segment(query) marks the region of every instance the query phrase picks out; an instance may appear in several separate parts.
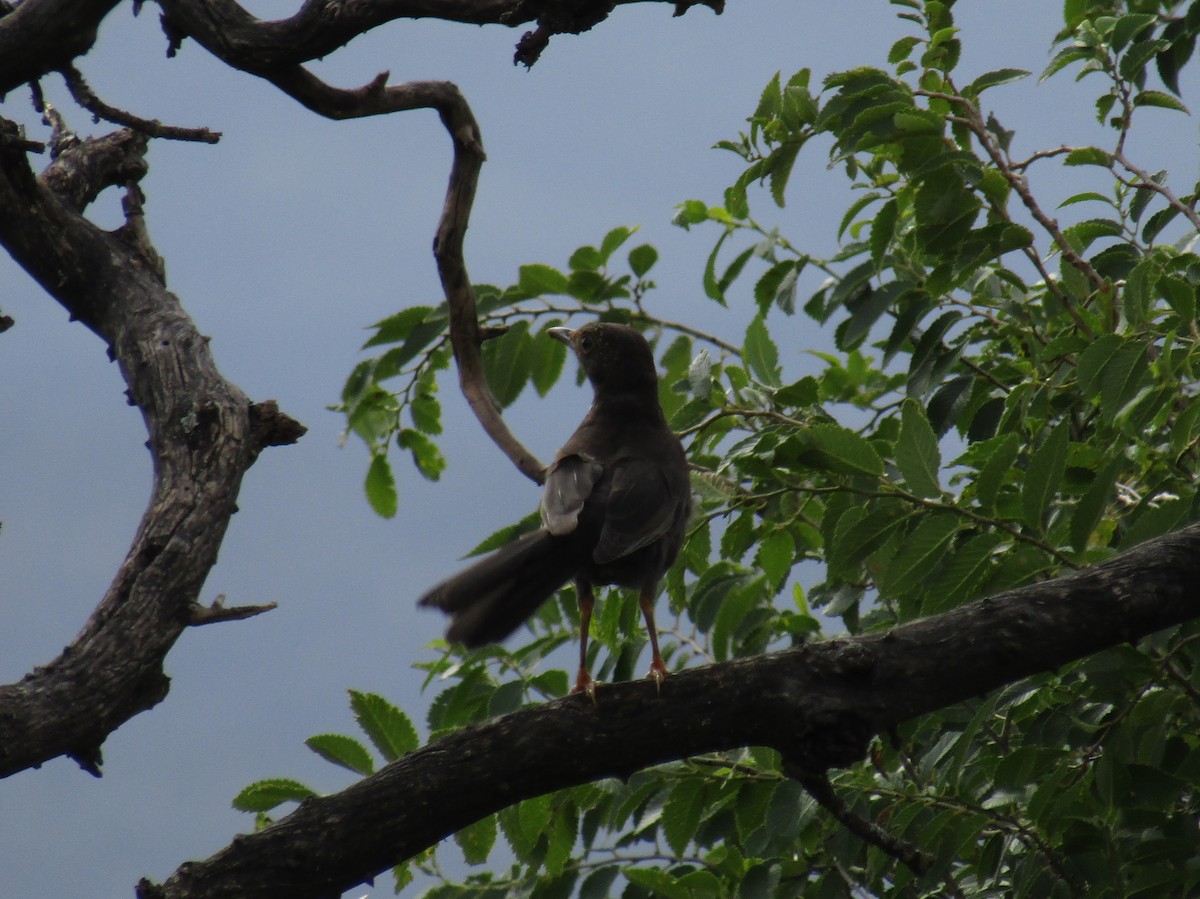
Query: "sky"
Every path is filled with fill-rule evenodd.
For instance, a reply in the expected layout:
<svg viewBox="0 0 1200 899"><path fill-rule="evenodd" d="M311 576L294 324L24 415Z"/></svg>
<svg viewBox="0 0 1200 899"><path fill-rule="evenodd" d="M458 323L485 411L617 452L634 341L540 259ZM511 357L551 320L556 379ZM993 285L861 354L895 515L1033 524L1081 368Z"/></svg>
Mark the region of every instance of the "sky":
<svg viewBox="0 0 1200 899"><path fill-rule="evenodd" d="M101 98L145 117L223 131L218 146L155 141L145 188L149 233L167 265L168 284L207 336L221 372L256 401L272 399L310 430L296 446L267 449L246 476L237 513L200 600L224 594L229 605L279 602L269 615L185 632L166 661L172 689L163 704L120 727L104 745L104 777L96 780L62 758L0 782L0 893L24 897L128 897L142 875L160 882L186 859L207 857L253 823L229 803L245 784L267 776L291 776L325 792L345 787L351 776L318 759L302 742L316 732L354 732L346 690L381 692L423 724L428 701L413 663L431 658L445 621L413 603L483 537L537 507L538 493L482 435L448 377L443 382L447 474L430 485L399 459L400 512L392 521L373 515L360 488L367 456L357 444L338 445L342 421L329 411L372 323L407 305L441 301L430 246L449 165L449 142L433 111L338 123L317 118L261 80L228 69L191 41L169 61L153 5L136 18L125 4L106 20L94 52L77 63ZM355 41L314 68L331 83L352 88L389 69L393 79L452 79L472 103L488 154L465 248L474 281L511 284L521 263L542 262L564 267L571 251L621 224L661 251L650 308L739 340L750 315L749 278L727 312L703 298L699 274L716 232L671 226L673 207L690 197L715 202L739 172L736 157L711 145L736 135L771 75L809 66L815 78L858 65L883 65L888 46L908 30L885 0L846 0L837 4L774 0L728 0L724 16L700 7L675 20L667 4L626 5L590 34L556 37L531 72L510 63L518 31L427 22L396 22ZM0 340L0 678L7 683L56 656L81 628L123 559L147 500L151 474L141 416L123 400L124 385L99 339L67 317L6 255L0 255L0 309L17 322ZM1043 69L1061 7L1046 0L962 1L955 10L965 47L961 81L1000 66ZM1098 86L1060 77L1038 87L1035 78L986 95L1003 123L1018 130L1015 152L1102 139L1089 108ZM807 248L827 253L850 193L840 173L827 171L822 146L801 154L785 210L760 200L755 211ZM568 382L542 401L526 395L506 414L513 431L545 461L576 426L589 396ZM1158 110L1132 151L1190 184L1195 180L1195 123ZM772 320L786 370L798 377L812 365L804 350L829 344L804 318ZM53 76L46 91L80 133L107 132L70 104ZM24 91L12 91L0 110L44 137ZM1033 171L1034 188L1070 189L1079 172ZM110 190L91 212L103 226L119 225L119 196Z"/></svg>

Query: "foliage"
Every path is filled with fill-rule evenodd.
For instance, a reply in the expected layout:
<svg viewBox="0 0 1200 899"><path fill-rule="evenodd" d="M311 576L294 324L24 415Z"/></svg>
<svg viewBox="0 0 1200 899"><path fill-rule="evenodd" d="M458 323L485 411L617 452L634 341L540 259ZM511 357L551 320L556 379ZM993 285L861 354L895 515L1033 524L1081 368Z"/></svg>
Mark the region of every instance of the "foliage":
<svg viewBox="0 0 1200 899"><path fill-rule="evenodd" d="M1104 146L1055 147L1013 158L1014 133L986 109L984 96L1031 73L1003 68L958 84L963 45L948 2L893 0L912 32L892 46L887 69L862 67L828 75L817 89L808 70L768 83L744 133L720 144L746 165L718 206L694 199L679 206L678 225L718 231L702 280L705 295L722 306L752 295L755 313L739 345L657 317L647 300L656 251L641 244L614 261L633 233L622 227L572 254L567 271L524 265L514 286L476 288L484 327L508 329L485 345L489 379L504 406L530 385L543 395L564 371L564 349L542 333L570 316L598 316L644 326L663 366L662 403L694 462L699 510L669 581L665 652L674 667L753 654L819 637L833 619L852 632L876 630L1103 559L1195 517L1200 405L1196 400L1199 189L1175 192L1164 172L1148 173L1126 154L1126 137L1152 116L1185 114L1177 80L1200 29L1200 3L1067 0L1056 52L1042 75L1101 85L1095 113L1111 136ZM922 877L839 828L763 749L695 759L526 801L458 834L467 863L484 864L502 835L512 866L436 887L432 895L585 896L873 895L1184 896L1199 891L1200 630L1184 627L916 722L833 781L850 808L931 855L934 868ZM449 363L445 307L411 307L377 324L367 347L385 351L354 369L341 400L348 427L373 449L367 495L383 515L396 510L388 450L394 439L427 478L442 471L437 376ZM578 617L569 587L532 620L529 639L464 655L454 646L423 667L439 689L428 715L430 736L566 692L568 677L542 660L572 638ZM758 184L782 208L802 150L819 135L854 191L832 258L817 258L750 214ZM635 602L615 591L599 604L592 634L600 678L632 678L645 647ZM416 744L408 719L376 696L379 714L358 719L383 758ZM1034 196L1025 173L1054 165L1083 173L1091 186L1067 197ZM362 775L374 765L363 744L326 735L310 744L325 757ZM809 374L788 375L796 349L812 342L794 323L802 316L831 330L834 352L812 352ZM303 785L274 780L250 787L238 803L263 816L271 801L303 798ZM435 852L413 863L440 875Z"/></svg>

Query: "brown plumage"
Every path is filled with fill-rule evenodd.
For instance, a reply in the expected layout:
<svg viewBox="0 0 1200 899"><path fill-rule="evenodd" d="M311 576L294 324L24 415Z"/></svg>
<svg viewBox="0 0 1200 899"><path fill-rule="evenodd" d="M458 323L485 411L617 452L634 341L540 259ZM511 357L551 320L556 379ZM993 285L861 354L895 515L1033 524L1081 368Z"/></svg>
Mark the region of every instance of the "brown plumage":
<svg viewBox="0 0 1200 899"><path fill-rule="evenodd" d="M652 609L659 582L678 554L690 513L691 497L687 461L682 445L668 425L658 400L658 380L653 356L644 338L630 326L593 322L573 331L558 327L547 332L573 349L595 391L589 412L548 469L541 502L543 527L500 549L428 592L418 603L439 608L453 616L446 639L473 647L505 639L563 584L574 578L581 612L580 664L575 691L593 689L586 659L588 629L594 601L593 585L616 585L637 590L652 646L651 677L659 681L667 674L658 646Z"/></svg>

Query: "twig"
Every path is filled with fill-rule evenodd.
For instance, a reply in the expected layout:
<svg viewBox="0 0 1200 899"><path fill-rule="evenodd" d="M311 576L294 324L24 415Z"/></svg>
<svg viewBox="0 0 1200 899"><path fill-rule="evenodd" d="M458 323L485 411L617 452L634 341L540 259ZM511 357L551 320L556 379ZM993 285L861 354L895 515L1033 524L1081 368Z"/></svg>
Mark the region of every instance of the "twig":
<svg viewBox="0 0 1200 899"><path fill-rule="evenodd" d="M799 782L809 794L838 821L852 833L899 861L920 877L929 872L933 860L914 845L861 817L848 807L834 789L825 772L814 772L801 765L784 761L784 773Z"/></svg>
<svg viewBox="0 0 1200 899"><path fill-rule="evenodd" d="M104 120L133 129L151 137L216 144L222 135L207 128L191 128L165 125L156 120L148 120L105 103L91 88L82 75L74 66L68 65L60 71L73 98L78 104L92 113L96 121Z"/></svg>
<svg viewBox="0 0 1200 899"><path fill-rule="evenodd" d="M216 597L211 605L206 607L199 604L194 604L190 607L189 626L201 626L221 622L247 619L277 608L277 603L273 602L257 605L226 607L223 604L226 597L222 594Z"/></svg>

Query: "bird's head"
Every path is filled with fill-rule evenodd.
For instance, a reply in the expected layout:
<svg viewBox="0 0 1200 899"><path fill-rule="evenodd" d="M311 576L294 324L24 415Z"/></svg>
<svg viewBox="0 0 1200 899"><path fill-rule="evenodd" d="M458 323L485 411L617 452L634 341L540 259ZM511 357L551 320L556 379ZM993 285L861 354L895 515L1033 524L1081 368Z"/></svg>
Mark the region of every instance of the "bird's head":
<svg viewBox="0 0 1200 899"><path fill-rule="evenodd" d="M606 322L593 322L576 329L557 327L548 329L547 334L567 345L574 352L590 382L597 391L620 390L652 391L657 396L658 376L652 352L645 338L635 329L626 325Z"/></svg>

